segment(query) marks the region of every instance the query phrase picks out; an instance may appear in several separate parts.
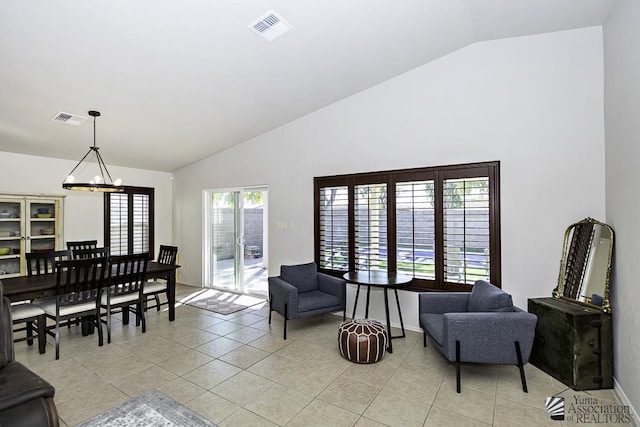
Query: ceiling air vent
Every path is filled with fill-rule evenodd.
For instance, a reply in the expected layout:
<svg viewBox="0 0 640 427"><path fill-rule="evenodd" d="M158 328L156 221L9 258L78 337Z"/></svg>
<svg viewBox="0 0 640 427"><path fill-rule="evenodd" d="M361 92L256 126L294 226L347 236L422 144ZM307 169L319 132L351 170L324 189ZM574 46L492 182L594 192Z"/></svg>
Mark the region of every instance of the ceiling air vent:
<svg viewBox="0 0 640 427"><path fill-rule="evenodd" d="M78 126L84 122L88 118L81 116L75 115L70 113L62 112L58 112L52 119L52 121Z"/></svg>
<svg viewBox="0 0 640 427"><path fill-rule="evenodd" d="M269 41L273 40L290 30L292 26L274 11L272 10L265 14L256 21L249 25L250 30L251 29L259 35Z"/></svg>

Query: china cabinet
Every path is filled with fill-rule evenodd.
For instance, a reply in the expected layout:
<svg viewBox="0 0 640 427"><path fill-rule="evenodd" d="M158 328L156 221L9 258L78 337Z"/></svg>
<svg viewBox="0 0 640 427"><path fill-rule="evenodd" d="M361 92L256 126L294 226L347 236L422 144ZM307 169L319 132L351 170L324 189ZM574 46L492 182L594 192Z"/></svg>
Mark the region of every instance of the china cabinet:
<svg viewBox="0 0 640 427"><path fill-rule="evenodd" d="M14 277L26 274L25 254L29 252L63 249L63 196L18 195L0 194L0 277Z"/></svg>

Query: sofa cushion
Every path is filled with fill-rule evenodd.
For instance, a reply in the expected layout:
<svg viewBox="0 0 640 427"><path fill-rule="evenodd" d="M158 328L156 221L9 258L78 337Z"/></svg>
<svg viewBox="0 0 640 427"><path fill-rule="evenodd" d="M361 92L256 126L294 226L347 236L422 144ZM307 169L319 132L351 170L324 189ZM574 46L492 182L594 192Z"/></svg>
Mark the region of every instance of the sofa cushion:
<svg viewBox="0 0 640 427"><path fill-rule="evenodd" d="M298 294L298 312L303 312L333 307L341 305L341 299L336 296L315 290Z"/></svg>
<svg viewBox="0 0 640 427"><path fill-rule="evenodd" d="M475 282L469 298L468 309L469 312L503 312L512 311L513 304L511 295L491 284L485 281L480 280Z"/></svg>
<svg viewBox="0 0 640 427"><path fill-rule="evenodd" d="M444 333L444 315L442 314L425 313L420 315L420 326L441 346L443 345Z"/></svg>
<svg viewBox="0 0 640 427"><path fill-rule="evenodd" d="M297 288L299 293L307 292L318 289L317 274L317 267L314 261L310 263L297 265L281 265L281 279Z"/></svg>

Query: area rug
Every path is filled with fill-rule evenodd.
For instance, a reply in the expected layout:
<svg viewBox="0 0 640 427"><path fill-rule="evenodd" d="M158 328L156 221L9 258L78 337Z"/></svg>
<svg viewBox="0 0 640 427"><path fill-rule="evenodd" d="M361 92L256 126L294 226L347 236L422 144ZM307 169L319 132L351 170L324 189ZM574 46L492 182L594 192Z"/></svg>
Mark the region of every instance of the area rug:
<svg viewBox="0 0 640 427"><path fill-rule="evenodd" d="M179 302L185 304L221 314L230 314L264 302L266 300L254 297L209 289L206 290L198 291L180 299Z"/></svg>
<svg viewBox="0 0 640 427"><path fill-rule="evenodd" d="M154 390L129 400L119 406L79 424L77 427L138 427L142 426L171 427L194 426L192 427L217 426L204 418L160 392Z"/></svg>

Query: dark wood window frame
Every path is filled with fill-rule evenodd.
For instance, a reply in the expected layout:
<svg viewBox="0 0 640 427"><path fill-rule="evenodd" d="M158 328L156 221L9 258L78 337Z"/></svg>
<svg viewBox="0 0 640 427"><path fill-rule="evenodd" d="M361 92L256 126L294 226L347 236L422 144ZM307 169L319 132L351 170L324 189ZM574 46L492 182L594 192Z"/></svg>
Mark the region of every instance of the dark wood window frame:
<svg viewBox="0 0 640 427"><path fill-rule="evenodd" d="M322 269L321 258L321 192L323 188L342 187L348 188L348 239L347 248L348 270L352 271L356 269L355 228L355 186L366 184L387 184L386 202L387 206L386 229L387 267L390 272L397 271L396 212L396 199L395 184L413 181L434 180L433 208L435 212L434 226L435 240L435 276L434 280L415 278L405 289L415 291L435 290L442 291L464 291L472 289L470 284L447 282L445 278L444 227L443 223L444 207L443 184L445 180L488 177L489 217L489 271L491 284L501 287L500 198L499 161L477 163L410 169L319 177L314 177L314 253L315 261L323 272L341 277L347 269Z"/></svg>
<svg viewBox="0 0 640 427"><path fill-rule="evenodd" d="M114 193L117 194L126 194L128 201L128 210L127 214L128 228L128 253L133 253L133 249L134 239L133 235L134 231L134 221L132 208L134 205L133 199L135 195L144 195L149 197L149 216L148 220L149 226L149 258L154 260L154 236L155 232L154 223L154 197L155 189L151 187L124 186L124 193ZM104 238L105 246L108 246L111 239L111 229L110 231L111 219L110 198L112 193L104 193Z"/></svg>

